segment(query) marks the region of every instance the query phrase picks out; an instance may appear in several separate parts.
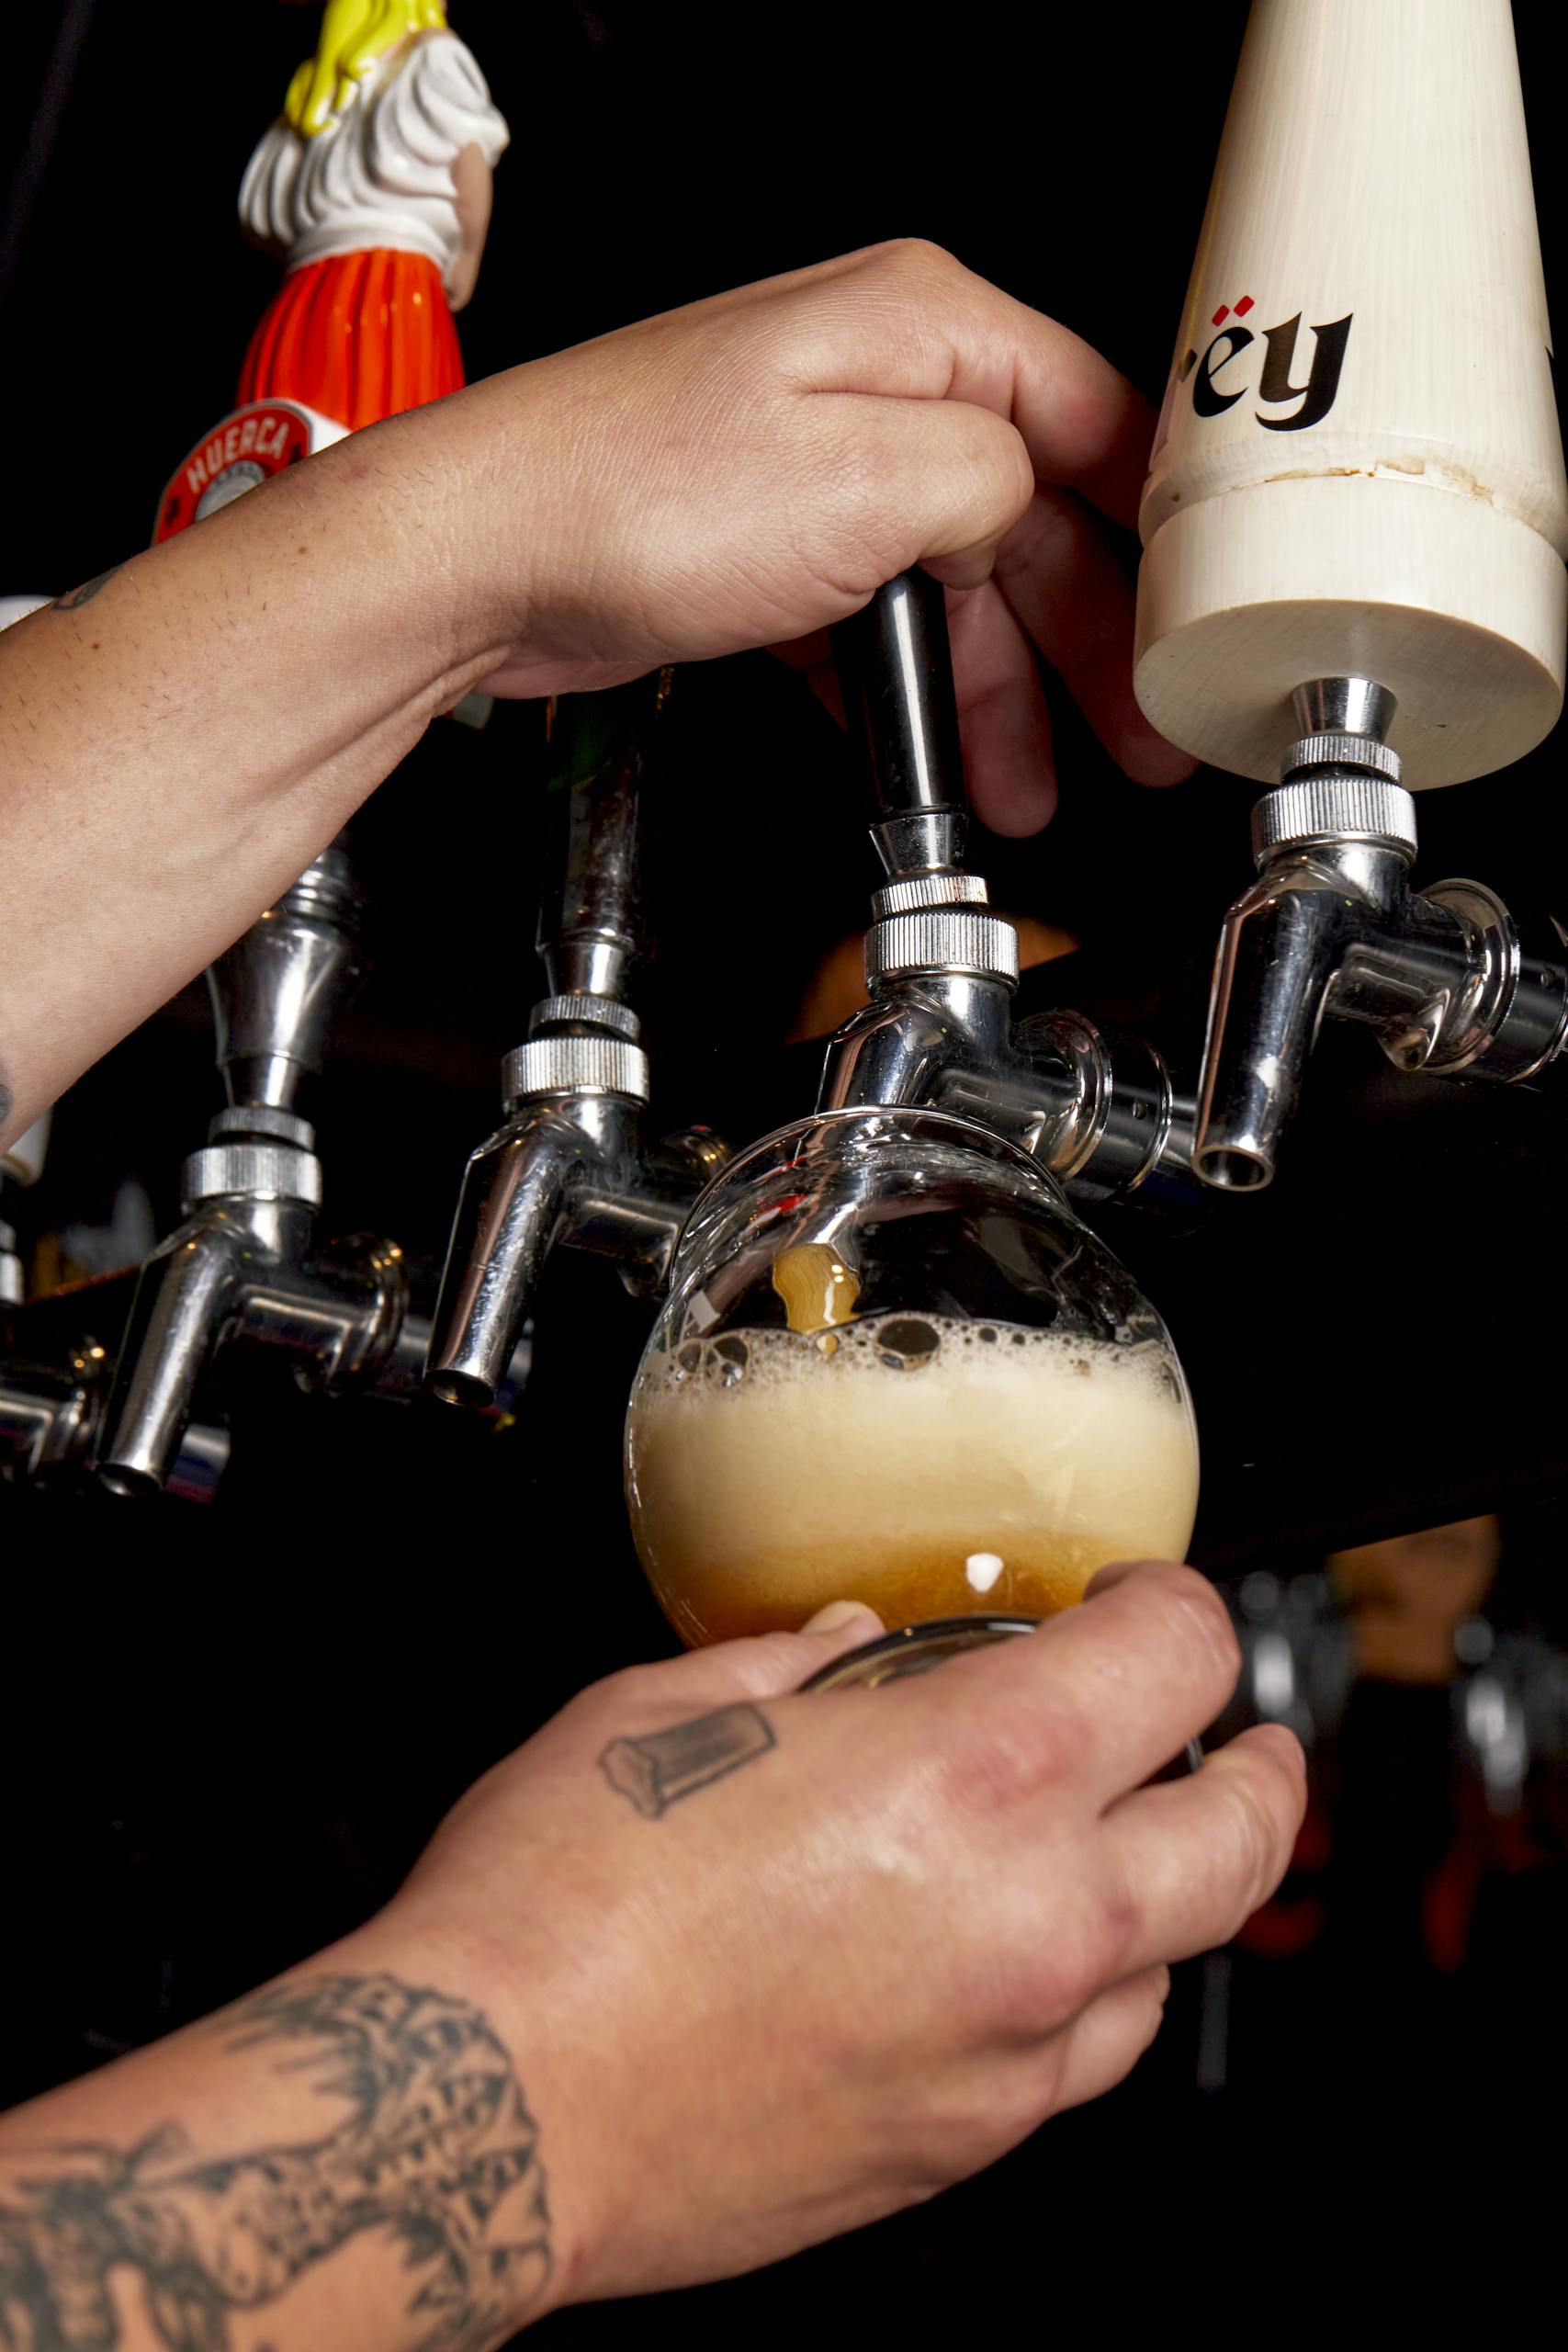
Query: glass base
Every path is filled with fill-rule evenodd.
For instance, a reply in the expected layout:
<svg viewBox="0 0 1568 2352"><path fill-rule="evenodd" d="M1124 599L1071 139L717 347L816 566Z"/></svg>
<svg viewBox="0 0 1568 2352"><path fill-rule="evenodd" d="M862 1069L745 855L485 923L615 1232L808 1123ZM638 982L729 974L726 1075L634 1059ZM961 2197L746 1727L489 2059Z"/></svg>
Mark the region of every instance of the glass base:
<svg viewBox="0 0 1568 2352"><path fill-rule="evenodd" d="M1036 1631L1044 1620L1018 1616L975 1614L936 1620L900 1628L858 1647L813 1674L799 1687L803 1692L821 1692L848 1687L873 1688L904 1676L927 1671L959 1653ZM1203 1758L1200 1740L1190 1739L1178 1757L1154 1778L1159 1781L1200 1770Z"/></svg>
<svg viewBox="0 0 1568 2352"><path fill-rule="evenodd" d="M934 1620L896 1630L859 1647L811 1676L800 1688L806 1691L827 1690L848 1686L874 1687L902 1676L924 1671L964 1651L1036 1630L1043 1621L1028 1617L976 1613Z"/></svg>

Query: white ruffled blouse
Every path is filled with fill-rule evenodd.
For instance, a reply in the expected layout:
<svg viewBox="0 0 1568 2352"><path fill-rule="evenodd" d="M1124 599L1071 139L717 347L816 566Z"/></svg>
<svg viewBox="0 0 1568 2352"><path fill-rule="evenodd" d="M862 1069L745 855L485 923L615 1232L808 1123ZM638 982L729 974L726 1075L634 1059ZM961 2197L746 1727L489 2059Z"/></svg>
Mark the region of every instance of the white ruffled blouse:
<svg viewBox="0 0 1568 2352"><path fill-rule="evenodd" d="M448 281L462 243L451 166L463 147L476 145L492 168L509 143L509 131L472 53L456 35L437 32L385 64L372 68L341 118L309 140L280 120L265 134L251 158L241 189L239 210L247 235L287 254L290 270L333 254L379 247L427 254Z"/></svg>

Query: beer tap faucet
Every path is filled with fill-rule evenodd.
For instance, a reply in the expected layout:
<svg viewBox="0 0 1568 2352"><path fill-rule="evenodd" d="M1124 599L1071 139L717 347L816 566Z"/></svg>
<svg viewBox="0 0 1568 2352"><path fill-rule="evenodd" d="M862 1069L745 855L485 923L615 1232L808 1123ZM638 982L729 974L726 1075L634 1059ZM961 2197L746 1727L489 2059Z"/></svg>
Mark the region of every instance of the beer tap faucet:
<svg viewBox="0 0 1568 2352"><path fill-rule="evenodd" d="M315 1238L322 1180L313 1128L297 1107L304 1083L320 1073L333 1022L359 980L358 898L345 854L334 846L317 857L302 877L209 969L220 1062L230 1100L182 1170L183 1222L141 1268L98 1444L97 1475L117 1494L155 1492L168 1482L200 1385L216 1363L274 1367L311 1389L372 1385L393 1354L405 1315L407 1283L396 1244L367 1238L319 1248Z"/></svg>
<svg viewBox="0 0 1568 2352"><path fill-rule="evenodd" d="M1267 0L1247 25L1144 492L1134 684L1145 713L1168 738L1211 763L1271 785L1252 817L1258 877L1226 919L1212 1001L1194 1165L1211 1187L1256 1191L1269 1182L1320 1023L1341 1018L1370 1026L1397 1067L1530 1080L1558 1063L1568 1019L1562 933L1531 942L1491 888L1466 879L1413 889L1416 791L1480 779L1531 752L1562 710L1568 625L1568 501L1517 58L1508 0L1424 0L1417 54L1401 0Z"/></svg>
<svg viewBox="0 0 1568 2352"><path fill-rule="evenodd" d="M872 836L886 877L874 896L865 953L870 1003L848 1021L829 1045L818 1108L923 1107L964 1116L1024 1148L1078 1199L1176 1203L1197 1197L1190 1165L1192 1104L1179 1092L1160 1055L1145 1042L1109 1035L1078 1013L1054 1012L1014 1023L1010 1002L1019 977L1017 932L988 906L986 881L964 867L965 800L943 592L929 575L912 571L883 587L863 612L835 629L835 650L851 726L863 738L874 794Z"/></svg>
<svg viewBox="0 0 1568 2352"><path fill-rule="evenodd" d="M1395 698L1370 680L1337 677L1303 685L1293 698L1299 734L1283 757L1280 786L1258 802L1251 825L1258 878L1227 915L1215 974L1193 1162L1201 1180L1221 1190L1258 1190L1270 1181L1319 1023L1328 1016L1369 1025L1395 1067L1441 1075L1531 1080L1559 1063L1568 1028L1568 973L1560 930L1546 954L1524 941L1505 903L1483 884L1457 878L1416 892L1408 876L1416 848L1415 797L1400 785L1400 760L1385 741Z"/></svg>
<svg viewBox="0 0 1568 2352"><path fill-rule="evenodd" d="M547 1257L558 1245L609 1257L631 1289L655 1295L661 1287L690 1203L728 1155L715 1136L698 1129L650 1148L642 1139L641 1116L649 1097L649 1063L625 989L639 942L638 826L644 754L631 741L598 773L569 787L559 854L542 894L537 944L547 991L533 1007L526 1039L504 1057L502 1074L503 1124L471 1155L465 1173L434 1317L427 1373L430 1390L447 1402L478 1407L491 1403L520 1339Z"/></svg>

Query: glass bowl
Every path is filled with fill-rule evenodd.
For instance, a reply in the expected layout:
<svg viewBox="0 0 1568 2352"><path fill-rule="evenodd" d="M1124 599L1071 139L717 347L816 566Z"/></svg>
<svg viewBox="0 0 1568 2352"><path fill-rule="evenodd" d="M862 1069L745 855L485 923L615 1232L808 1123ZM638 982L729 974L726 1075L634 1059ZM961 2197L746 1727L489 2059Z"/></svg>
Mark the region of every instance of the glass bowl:
<svg viewBox="0 0 1568 2352"><path fill-rule="evenodd" d="M1038 1619L1078 1600L1093 1572L1111 1559L1184 1554L1196 1509L1198 1444L1188 1389L1165 1326L1118 1261L1076 1216L1055 1182L1023 1152L966 1120L930 1112L851 1110L815 1115L765 1138L728 1166L694 1206L632 1390L626 1429L626 1487L634 1538L658 1600L691 1645L797 1624L829 1600L863 1600L891 1627L977 1612Z"/></svg>

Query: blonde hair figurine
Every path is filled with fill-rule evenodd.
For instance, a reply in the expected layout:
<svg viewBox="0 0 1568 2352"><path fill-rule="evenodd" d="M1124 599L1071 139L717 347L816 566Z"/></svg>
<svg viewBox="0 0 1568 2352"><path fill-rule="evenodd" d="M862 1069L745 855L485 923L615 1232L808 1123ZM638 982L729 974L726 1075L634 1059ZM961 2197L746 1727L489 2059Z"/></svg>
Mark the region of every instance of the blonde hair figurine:
<svg viewBox="0 0 1568 2352"><path fill-rule="evenodd" d="M243 181L239 212L248 236L285 257L287 277L254 334L239 383L239 402L293 401L350 431L447 394L465 381L453 316L468 300L476 281L491 213L491 173L510 137L472 53L447 28L445 0L327 0L318 44L291 78L282 115L258 143Z"/></svg>
<svg viewBox="0 0 1568 2352"><path fill-rule="evenodd" d="M317 136L345 112L373 64L419 32L446 30L446 0L328 0L317 50L299 65L291 81L283 109L286 121L304 138Z"/></svg>

